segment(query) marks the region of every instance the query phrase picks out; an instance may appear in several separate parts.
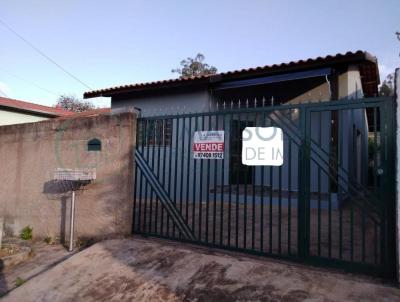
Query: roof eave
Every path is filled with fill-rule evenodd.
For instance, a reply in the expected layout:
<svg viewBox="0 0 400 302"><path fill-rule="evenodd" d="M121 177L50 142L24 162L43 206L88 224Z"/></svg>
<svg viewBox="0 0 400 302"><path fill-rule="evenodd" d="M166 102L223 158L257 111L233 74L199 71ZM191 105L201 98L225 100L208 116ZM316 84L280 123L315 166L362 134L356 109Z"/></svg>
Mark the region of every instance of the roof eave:
<svg viewBox="0 0 400 302"><path fill-rule="evenodd" d="M116 95L153 90L157 90L171 88L189 87L199 85L217 84L218 83L233 80L266 75L278 74L284 72L291 72L306 69L350 63L370 62L376 65L377 79L379 85L379 75L376 57L365 51L358 51L356 52L349 52L345 54L339 54L335 56L330 55L325 57L319 57L315 59L302 60L294 62L278 64L250 69L222 73L201 78L189 79L178 79L167 81L163 81L152 83L132 85L128 85L93 91L84 93L84 98L105 97L111 97Z"/></svg>
<svg viewBox="0 0 400 302"><path fill-rule="evenodd" d="M37 110L33 110L15 107L12 106L0 105L0 108L4 108L5 110L18 112L27 113L47 117L59 117L64 116L64 114L60 114L49 112Z"/></svg>

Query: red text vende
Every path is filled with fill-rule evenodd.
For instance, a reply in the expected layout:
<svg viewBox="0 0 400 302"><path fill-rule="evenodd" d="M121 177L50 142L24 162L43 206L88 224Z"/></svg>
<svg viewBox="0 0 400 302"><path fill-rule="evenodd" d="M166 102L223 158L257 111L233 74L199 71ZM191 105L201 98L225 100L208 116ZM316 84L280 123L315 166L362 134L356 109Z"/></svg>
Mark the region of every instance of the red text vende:
<svg viewBox="0 0 400 302"><path fill-rule="evenodd" d="M194 145L193 147L196 152L202 151L215 152L220 152L224 151L224 143L194 143Z"/></svg>

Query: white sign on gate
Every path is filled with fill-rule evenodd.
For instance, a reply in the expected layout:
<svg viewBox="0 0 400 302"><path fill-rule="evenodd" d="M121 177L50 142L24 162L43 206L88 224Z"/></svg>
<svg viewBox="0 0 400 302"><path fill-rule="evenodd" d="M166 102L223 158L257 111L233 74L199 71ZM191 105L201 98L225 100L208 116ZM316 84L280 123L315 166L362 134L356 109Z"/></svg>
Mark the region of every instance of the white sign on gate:
<svg viewBox="0 0 400 302"><path fill-rule="evenodd" d="M283 133L281 128L275 127L246 127L242 133L242 139L243 143L242 148L242 164L250 166L281 166L283 163Z"/></svg>
<svg viewBox="0 0 400 302"><path fill-rule="evenodd" d="M193 139L193 159L224 159L224 131L195 131Z"/></svg>

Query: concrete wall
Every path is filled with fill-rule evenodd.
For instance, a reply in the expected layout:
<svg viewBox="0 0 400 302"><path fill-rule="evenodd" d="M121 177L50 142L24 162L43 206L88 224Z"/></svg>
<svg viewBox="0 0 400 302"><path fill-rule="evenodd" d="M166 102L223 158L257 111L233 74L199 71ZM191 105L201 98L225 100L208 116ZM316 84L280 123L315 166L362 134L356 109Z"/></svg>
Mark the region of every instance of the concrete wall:
<svg viewBox="0 0 400 302"><path fill-rule="evenodd" d="M136 123L136 116L132 112L115 115L106 115L60 120L53 120L35 123L0 127L0 161L1 165L0 182L0 217L5 216L6 232L17 234L27 225L33 226L33 235L38 238L47 236L68 238L70 211L70 193L62 193L62 186L53 181L53 171L57 168L75 168L94 167L97 171L97 179L84 191L77 194L76 209L76 235L80 237L104 237L116 234L130 234L132 221L134 154ZM102 151L87 151L87 141L95 137L102 141Z"/></svg>
<svg viewBox="0 0 400 302"><path fill-rule="evenodd" d="M0 110L0 126L5 125L10 125L14 124L27 123L36 122L49 119L48 117L45 117L37 115L31 114L12 111L1 109Z"/></svg>

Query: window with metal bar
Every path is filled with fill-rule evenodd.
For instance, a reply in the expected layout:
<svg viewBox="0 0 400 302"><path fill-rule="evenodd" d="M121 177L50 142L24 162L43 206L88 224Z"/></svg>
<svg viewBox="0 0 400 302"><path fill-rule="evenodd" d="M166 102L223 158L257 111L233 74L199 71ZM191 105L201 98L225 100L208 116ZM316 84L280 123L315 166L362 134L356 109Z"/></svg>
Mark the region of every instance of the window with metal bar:
<svg viewBox="0 0 400 302"><path fill-rule="evenodd" d="M163 120L149 120L140 122L138 126L138 132L137 145L142 145L144 141L144 146L171 146L172 128L172 120L168 119Z"/></svg>

